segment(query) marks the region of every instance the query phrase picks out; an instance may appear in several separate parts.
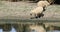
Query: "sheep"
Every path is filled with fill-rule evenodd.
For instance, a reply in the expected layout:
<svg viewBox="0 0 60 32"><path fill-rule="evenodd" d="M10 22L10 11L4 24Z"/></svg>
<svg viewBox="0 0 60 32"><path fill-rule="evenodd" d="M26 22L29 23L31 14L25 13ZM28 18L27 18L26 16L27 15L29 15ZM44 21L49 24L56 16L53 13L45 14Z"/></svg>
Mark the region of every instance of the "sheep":
<svg viewBox="0 0 60 32"><path fill-rule="evenodd" d="M36 18L41 18L39 17L44 16L43 11L43 7L36 7L36 8L30 11L30 15L32 16L31 19Z"/></svg>
<svg viewBox="0 0 60 32"><path fill-rule="evenodd" d="M31 25L29 26L30 30L30 32L46 32L46 30L44 26L46 25L40 23L40 24Z"/></svg>

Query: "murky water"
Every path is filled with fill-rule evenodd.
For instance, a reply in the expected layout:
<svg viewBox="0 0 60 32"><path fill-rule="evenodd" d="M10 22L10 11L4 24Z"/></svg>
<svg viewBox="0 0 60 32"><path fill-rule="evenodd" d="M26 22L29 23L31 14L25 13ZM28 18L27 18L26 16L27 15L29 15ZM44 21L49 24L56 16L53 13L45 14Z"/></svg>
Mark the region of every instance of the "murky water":
<svg viewBox="0 0 60 32"><path fill-rule="evenodd" d="M60 32L60 31L56 30L52 30L54 31L46 31L49 32Z"/></svg>
<svg viewBox="0 0 60 32"><path fill-rule="evenodd" d="M10 32L16 32L15 28L13 26ZM49 32L60 32L60 31L56 30L51 30L53 31L46 31ZM3 29L0 29L0 32L3 32ZM34 31L32 32L36 32L38 31Z"/></svg>
<svg viewBox="0 0 60 32"><path fill-rule="evenodd" d="M10 32L16 32L16 30L14 28L13 26ZM3 29L0 29L0 32L3 32Z"/></svg>

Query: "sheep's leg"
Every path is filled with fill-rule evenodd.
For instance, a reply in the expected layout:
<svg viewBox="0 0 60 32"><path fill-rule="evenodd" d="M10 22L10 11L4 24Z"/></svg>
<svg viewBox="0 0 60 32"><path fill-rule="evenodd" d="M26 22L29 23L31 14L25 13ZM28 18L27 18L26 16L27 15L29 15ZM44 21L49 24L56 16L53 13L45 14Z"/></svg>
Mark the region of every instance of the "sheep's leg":
<svg viewBox="0 0 60 32"><path fill-rule="evenodd" d="M37 18L37 15L35 14L31 15L33 14L29 14L32 16L31 19Z"/></svg>
<svg viewBox="0 0 60 32"><path fill-rule="evenodd" d="M38 18L38 14L35 14L35 18Z"/></svg>
<svg viewBox="0 0 60 32"><path fill-rule="evenodd" d="M46 7L43 7L43 11L47 10L46 9Z"/></svg>
<svg viewBox="0 0 60 32"><path fill-rule="evenodd" d="M45 16L43 15L45 14L42 13L38 14L38 18Z"/></svg>
<svg viewBox="0 0 60 32"><path fill-rule="evenodd" d="M44 15L42 12L41 16L43 17Z"/></svg>

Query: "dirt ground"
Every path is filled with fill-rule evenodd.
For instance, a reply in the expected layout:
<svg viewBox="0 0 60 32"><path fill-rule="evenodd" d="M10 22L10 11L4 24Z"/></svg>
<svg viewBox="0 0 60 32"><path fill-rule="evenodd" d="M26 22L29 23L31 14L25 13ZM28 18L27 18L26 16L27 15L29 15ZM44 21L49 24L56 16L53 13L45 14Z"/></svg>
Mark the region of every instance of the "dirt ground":
<svg viewBox="0 0 60 32"><path fill-rule="evenodd" d="M35 3L21 2L14 2L4 1L0 1L0 19L30 19L31 16L30 16L29 12L33 9L37 7L37 4ZM44 16L40 18L37 19L52 19L50 20L54 19L53 20L55 19L59 20L60 18L60 5L50 5L50 7L49 5L44 13Z"/></svg>

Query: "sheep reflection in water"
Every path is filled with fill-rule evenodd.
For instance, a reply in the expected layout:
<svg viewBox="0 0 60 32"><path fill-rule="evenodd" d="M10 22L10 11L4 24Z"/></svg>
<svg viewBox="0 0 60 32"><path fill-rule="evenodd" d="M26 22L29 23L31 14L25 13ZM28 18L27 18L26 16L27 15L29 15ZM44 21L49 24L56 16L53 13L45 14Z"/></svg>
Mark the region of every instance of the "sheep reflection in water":
<svg viewBox="0 0 60 32"><path fill-rule="evenodd" d="M29 26L26 31L27 32L46 32L45 25L42 23L35 23L37 24L33 24L29 25Z"/></svg>
<svg viewBox="0 0 60 32"><path fill-rule="evenodd" d="M48 26L42 23L37 23L39 24L31 24L26 27L25 32L60 32L60 27L52 25L48 25ZM46 26L47 26L47 27L46 28Z"/></svg>

